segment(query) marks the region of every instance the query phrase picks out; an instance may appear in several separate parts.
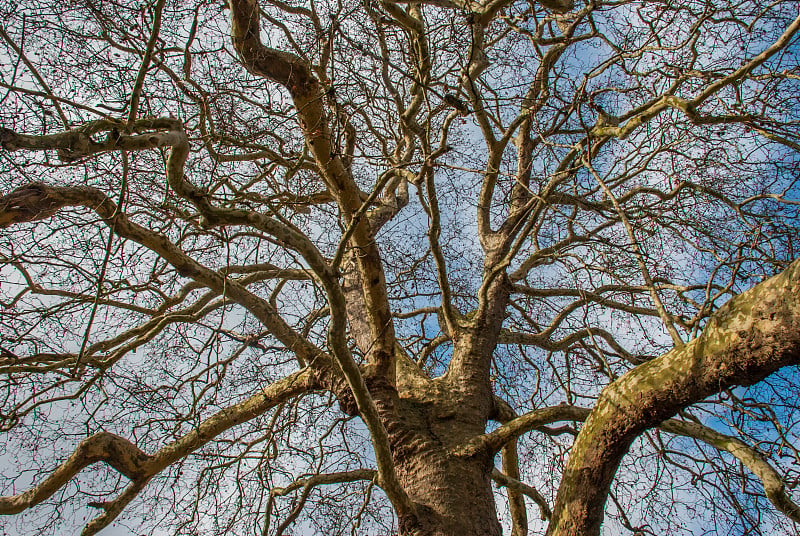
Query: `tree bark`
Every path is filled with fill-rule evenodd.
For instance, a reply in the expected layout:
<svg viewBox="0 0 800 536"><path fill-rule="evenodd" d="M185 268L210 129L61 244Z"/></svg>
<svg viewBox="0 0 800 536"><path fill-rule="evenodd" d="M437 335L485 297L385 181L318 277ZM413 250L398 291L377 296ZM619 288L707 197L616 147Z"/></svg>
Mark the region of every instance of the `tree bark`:
<svg viewBox="0 0 800 536"><path fill-rule="evenodd" d="M391 444L397 477L415 507L415 519L399 517L400 534L410 536L451 536L484 535L499 536L502 532L497 517L491 481L494 453L487 449L461 456L456 449L470 438L484 433L488 415L473 404L464 404L457 382L445 377L433 379L425 377L412 360L398 352L396 377L398 387L393 409L385 407L382 393L375 393L376 402L382 413Z"/></svg>
<svg viewBox="0 0 800 536"><path fill-rule="evenodd" d="M416 519L400 519L400 534L411 536L499 536L501 532L495 508L491 479L493 453L482 451L472 456L459 456L454 454L454 447L463 441L469 430L477 429L474 417L459 412L449 388L439 389L435 383L429 393L436 397L427 398L400 399L402 422L387 426L393 446L395 467L399 481L415 505Z"/></svg>
<svg viewBox="0 0 800 536"><path fill-rule="evenodd" d="M782 273L733 298L714 314L700 337L632 370L605 388L575 442L559 488L548 536L590 536L599 534L608 493L620 462L635 439L647 429L656 426L682 409L724 389L737 385L752 385L783 366L800 363L800 261L795 261Z"/></svg>
<svg viewBox="0 0 800 536"><path fill-rule="evenodd" d="M410 522L400 521L400 534L411 536L500 536L502 532L497 517L490 479L491 471L491 458L487 456L465 459L453 456L448 449L438 448L417 453L396 464L398 477L416 507L417 519Z"/></svg>

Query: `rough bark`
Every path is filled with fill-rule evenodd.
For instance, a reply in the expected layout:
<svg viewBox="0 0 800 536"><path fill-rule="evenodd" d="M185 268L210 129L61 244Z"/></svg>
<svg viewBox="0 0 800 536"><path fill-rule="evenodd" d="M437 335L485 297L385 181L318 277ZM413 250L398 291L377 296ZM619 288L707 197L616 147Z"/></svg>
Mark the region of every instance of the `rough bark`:
<svg viewBox="0 0 800 536"><path fill-rule="evenodd" d="M449 380L445 378L431 380L423 377L413 363L406 361L404 366L398 366L399 402L400 421L386 425L393 447L396 471L399 480L416 507L416 519L400 519L400 528L403 535L428 536L501 535L501 529L497 519L491 483L493 453L483 451L471 456L456 456L453 449L470 437L483 431L487 419L478 415L474 406L461 404Z"/></svg>
<svg viewBox="0 0 800 536"><path fill-rule="evenodd" d="M635 368L611 384L604 390L577 438L560 484L552 520L548 530L548 536L598 535L610 486L620 462L634 440L647 429L656 426L685 407L731 386L754 384L781 367L800 362L800 261L796 261L783 272L731 300L714 314L700 337L660 357Z"/></svg>
<svg viewBox="0 0 800 536"><path fill-rule="evenodd" d="M396 466L399 479L416 505L417 519L408 521L400 520L401 535L418 536L461 536L465 535L486 536L499 536L502 532L498 521L490 482L491 474L491 458L483 456L477 458L463 459L452 456L448 450L439 446L407 458Z"/></svg>

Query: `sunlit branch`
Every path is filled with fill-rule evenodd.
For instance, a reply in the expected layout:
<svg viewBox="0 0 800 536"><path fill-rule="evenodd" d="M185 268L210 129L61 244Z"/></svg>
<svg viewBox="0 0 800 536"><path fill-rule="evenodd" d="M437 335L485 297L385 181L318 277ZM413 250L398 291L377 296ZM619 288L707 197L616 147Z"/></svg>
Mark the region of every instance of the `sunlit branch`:
<svg viewBox="0 0 800 536"><path fill-rule="evenodd" d="M299 57L264 46L260 41L259 12L257 3L251 0L230 0L232 26L231 39L245 66L253 73L275 81L288 89L297 110L306 141L318 165L318 172L336 199L345 217L345 222L349 224L362 206L361 191L346 169L340 156L333 150L332 137L323 105L323 90L306 63ZM381 370L388 372L394 344L394 330L384 283L385 279L373 233L366 218L354 222L353 246L360 251L355 257L359 268L374 344L373 356ZM343 311L331 304L333 325L340 326L333 328L333 333L343 333L345 318L341 318ZM337 300L342 291L332 277L326 285L331 300ZM333 344L344 349L343 339ZM348 359L343 355L336 358L343 360Z"/></svg>
<svg viewBox="0 0 800 536"><path fill-rule="evenodd" d="M149 118L136 120L131 127L135 132L154 130L162 131L143 134L128 135L119 132L126 127L124 122L113 119L101 119L88 122L78 127L60 133L37 136L18 133L6 128L0 129L0 146L9 151L22 150L57 150L62 161L69 162L82 158L115 150L139 150L174 146L186 143L186 137L182 130L182 124L177 120L169 118ZM185 154L179 161L181 172ZM106 133L104 139L97 139L102 133Z"/></svg>
<svg viewBox="0 0 800 536"><path fill-rule="evenodd" d="M80 508L97 508L83 523L87 535L119 523L146 531L274 534L306 530L413 535L526 535L549 521L551 536L595 536L603 520L630 533L686 532L685 508L701 522L755 531L800 520L792 459L800 457L793 439L792 371L771 372L798 359L798 246L797 151L799 18L795 0L728 2L509 0L273 0L68 2L24 0L5 7L0 49L7 51L0 90L0 432L22 466L5 470L8 510L39 502L10 522L42 533L80 521ZM59 446L60 427L82 425L84 433ZM692 414L695 403L710 407L706 428ZM787 274L723 303L788 267ZM730 413L729 427L713 418L714 408ZM262 391L269 379L302 369ZM112 478L87 484L96 473Z"/></svg>
<svg viewBox="0 0 800 536"><path fill-rule="evenodd" d="M102 508L105 513L88 524L83 535L93 534L108 525L136 495L152 477L164 469L207 443L230 428L254 418L280 403L319 387L309 369L304 369L271 384L256 394L211 416L190 432L151 455L145 453L127 439L107 432L99 432L83 440L68 459L57 467L43 482L26 491L14 496L0 497L0 514L14 514L37 505L54 494L79 472L93 463L104 462L130 480L131 484L117 499L104 503L93 503L94 507Z"/></svg>
<svg viewBox="0 0 800 536"><path fill-rule="evenodd" d="M761 481L768 499L775 505L777 509L796 522L800 519L800 506L793 502L780 475L764 456L741 440L697 423L675 419L669 419L657 425L660 430L672 434L693 438L731 455L738 459ZM588 418L592 410L568 405L560 405L551 407L537 409L508 421L495 430L468 443L458 454L467 456L479 449L487 448L495 451L524 434L555 422L567 420L582 422ZM505 485L504 479L494 478ZM539 500L531 496L538 504ZM507 480L509 475L502 475ZM546 511L542 509L543 516Z"/></svg>
<svg viewBox="0 0 800 536"><path fill-rule="evenodd" d="M636 129L668 108L672 108L682 111L690 121L701 124L715 121L713 116L707 117L702 115L698 110L700 106L726 86L733 84L741 80L788 45L793 37L800 29L800 16L798 16L786 29L778 39L761 53L728 75L709 85L695 97L689 100L673 95L664 95L647 105L632 111L620 117L621 122L618 126L602 124L595 125L591 130L591 134L596 137L603 137L607 136L625 139Z"/></svg>
<svg viewBox="0 0 800 536"><path fill-rule="evenodd" d="M656 426L683 408L727 387L753 384L783 366L800 363L800 261L796 261L783 272L735 297L713 314L700 337L659 357L636 367L604 389L574 444L559 489L552 521L548 530L548 535L594 534L598 533L609 488L621 460L633 441L647 429Z"/></svg>
<svg viewBox="0 0 800 536"><path fill-rule="evenodd" d="M721 451L727 452L736 458L750 470L762 483L766 496L777 509L796 523L800 523L800 506L792 500L786 489L786 485L777 471L761 453L738 438L726 435L706 426L693 422L671 419L659 424L659 429L669 433L693 438L708 444Z"/></svg>
<svg viewBox="0 0 800 536"><path fill-rule="evenodd" d="M590 411L589 409L564 404L560 405L535 409L525 414L510 420L493 431L484 435L476 437L456 449L457 455L468 456L484 449L494 452L499 451L504 445L531 430L560 421L582 421L586 419Z"/></svg>
<svg viewBox="0 0 800 536"><path fill-rule="evenodd" d="M349 223L362 206L361 192L332 146L332 137L323 107L322 90L307 64L296 56L264 46L260 39L259 10L257 2L250 0L230 0L232 42L244 65L252 72L281 84L290 92L297 111L306 142L314 155L320 175L335 198L344 216L345 222ZM401 516L413 515L413 505L397 479L387 433L359 369L353 360L346 342L346 302L341 288L333 276L323 280L330 307L329 345L353 393L358 409L371 434L382 487ZM380 374L390 376L395 372L392 363L395 342L394 329L386 290L385 279L375 239L366 217L354 225L353 244L357 251L355 258L360 272L366 310L369 314L373 346L370 356L374 361Z"/></svg>
<svg viewBox="0 0 800 536"><path fill-rule="evenodd" d="M145 466L151 458L128 440L107 432L99 432L83 440L68 459L60 465L40 484L20 494L6 497L0 497L0 514L7 515L21 512L42 502L51 496L79 472L89 465L100 461L104 462L132 481L143 479L147 474Z"/></svg>

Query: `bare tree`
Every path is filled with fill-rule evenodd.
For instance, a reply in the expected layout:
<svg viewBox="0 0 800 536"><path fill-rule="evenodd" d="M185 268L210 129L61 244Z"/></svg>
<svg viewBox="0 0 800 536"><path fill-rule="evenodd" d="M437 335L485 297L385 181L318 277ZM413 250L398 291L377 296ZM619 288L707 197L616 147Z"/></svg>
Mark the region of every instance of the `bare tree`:
<svg viewBox="0 0 800 536"><path fill-rule="evenodd" d="M20 531L96 533L114 522L159 534L334 534L473 535L555 535L630 534L737 533L797 534L799 466L800 260L796 263L800 198L800 19L797 2L712 1L294 0L21 1L1 4L0 187L0 425L3 429L1 514Z"/></svg>

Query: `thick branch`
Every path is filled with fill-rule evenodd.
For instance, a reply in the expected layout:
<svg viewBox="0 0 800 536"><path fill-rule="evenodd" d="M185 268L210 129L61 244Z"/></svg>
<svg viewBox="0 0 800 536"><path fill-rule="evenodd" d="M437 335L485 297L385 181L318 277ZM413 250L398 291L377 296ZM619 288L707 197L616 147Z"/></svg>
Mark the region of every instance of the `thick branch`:
<svg viewBox="0 0 800 536"><path fill-rule="evenodd" d="M389 380L387 392L393 389L395 333L386 288L385 277L378 248L368 218L355 219L363 205L361 191L334 149L333 138L323 106L323 91L308 65L296 56L264 46L260 39L259 7L257 0L230 0L231 20L231 36L234 47L247 68L252 72L281 84L289 90L298 113L306 143L313 153L320 175L336 200L347 224L352 224L352 244L357 252L355 259L360 275L373 343L369 357L378 376ZM380 483L401 517L414 512L410 500L396 479L388 437L373 399L346 343L346 301L339 283L332 279L323 280L330 308L331 320L328 337L328 343L341 368L354 396L360 414L371 434L380 476Z"/></svg>
<svg viewBox="0 0 800 536"><path fill-rule="evenodd" d="M777 509L796 522L800 522L800 506L793 502L779 473L762 454L736 437L729 436L697 423L675 419L669 419L658 425L659 429L667 433L693 438L726 452L735 457L751 471L762 483L767 497ZM488 448L494 452L515 441L521 435L551 423L567 420L584 422L593 411L587 408L565 405L558 405L534 410L508 421L493 431L474 439L458 450L457 455L471 455ZM510 475L503 475L504 479L496 478L493 473L495 480L504 485ZM534 500L538 501L534 496L530 495Z"/></svg>
<svg viewBox="0 0 800 536"><path fill-rule="evenodd" d="M289 90L297 110L306 142L314 156L320 175L336 200L348 225L353 224L351 243L358 253L355 257L362 280L363 291L370 322L373 350L370 357L375 360L384 374L392 374L391 360L395 340L394 331L380 256L368 218L355 218L363 206L361 191L335 150L327 116L324 109L324 93L320 84L314 77L310 66L297 56L264 46L260 39L259 7L256 0L230 0L233 45L247 69L255 74L277 82ZM337 314L332 305L332 319L336 320Z"/></svg>
<svg viewBox="0 0 800 536"><path fill-rule="evenodd" d="M79 127L58 133L45 135L30 135L18 133L6 128L0 128L0 146L10 152L21 149L32 150L43 150L54 149L58 151L59 157L63 162L71 162L77 159L115 150L138 150L179 145L186 140L181 121L169 118L151 118L138 120L132 123L131 128L135 133L151 130L163 131L130 135L119 132L126 127L124 122L111 119L105 119L87 122Z"/></svg>
<svg viewBox="0 0 800 536"><path fill-rule="evenodd" d="M573 446L560 486L548 535L555 536L598 534L610 485L622 458L636 438L647 429L656 426L685 407L733 385L751 385L782 367L800 362L800 261L796 261L781 274L732 299L712 316L702 335L684 346L635 368L608 386L602 393Z"/></svg>

